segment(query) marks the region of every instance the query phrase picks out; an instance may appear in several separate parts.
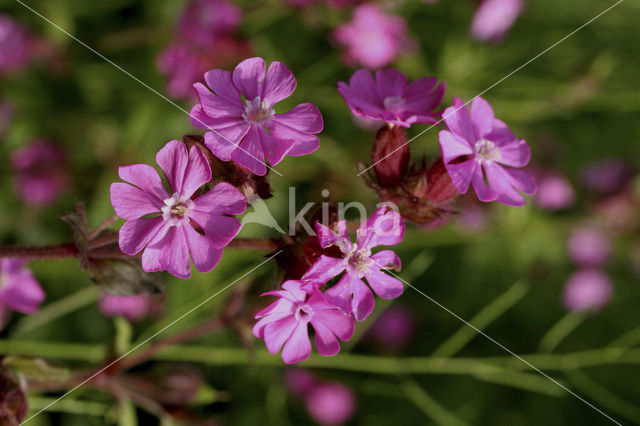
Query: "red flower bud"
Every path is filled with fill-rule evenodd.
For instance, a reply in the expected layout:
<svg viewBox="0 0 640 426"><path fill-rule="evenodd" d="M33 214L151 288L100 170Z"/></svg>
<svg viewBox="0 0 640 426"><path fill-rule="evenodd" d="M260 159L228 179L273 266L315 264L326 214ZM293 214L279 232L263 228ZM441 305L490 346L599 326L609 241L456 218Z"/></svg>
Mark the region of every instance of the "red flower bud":
<svg viewBox="0 0 640 426"><path fill-rule="evenodd" d="M450 177L441 158L432 165L427 174L427 178L428 186L426 196L429 202L435 205L439 205L445 202L450 201L458 197L460 194L453 185Z"/></svg>
<svg viewBox="0 0 640 426"><path fill-rule="evenodd" d="M410 159L409 147L407 143L407 137L403 129L398 126L392 126L386 125L378 131L373 147L372 154L373 167L376 177L378 185L385 187L395 186L402 182L407 173Z"/></svg>

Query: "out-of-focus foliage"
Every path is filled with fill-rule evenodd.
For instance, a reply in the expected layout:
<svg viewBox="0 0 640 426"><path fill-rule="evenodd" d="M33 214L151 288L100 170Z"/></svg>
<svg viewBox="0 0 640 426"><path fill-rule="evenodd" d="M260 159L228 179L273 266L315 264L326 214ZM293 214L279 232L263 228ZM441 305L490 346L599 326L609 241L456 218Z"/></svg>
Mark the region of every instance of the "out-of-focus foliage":
<svg viewBox="0 0 640 426"><path fill-rule="evenodd" d="M446 106L454 95L467 100L483 91L499 117L532 146L533 164L565 173L577 190L576 203L564 212L548 213L531 204L519 209L483 204L488 226L474 234L452 225L430 233L409 227L404 243L396 248L405 266L402 277L464 319L470 319L519 281L524 289L510 308L487 326L486 333L519 355L537 352L544 335L567 314L561 300L564 283L574 269L566 254L565 241L571 230L585 220L595 220L594 199L580 187L580 172L587 164L616 156L640 167L640 31L640 4L628 0L528 64L530 60L614 3L610 1L575 1L531 0L503 44L479 44L468 36L475 3L463 0L441 0L434 4L413 0L392 2L396 13L406 19L417 49L393 63L412 79L432 74L447 82ZM0 0L0 12L9 13L59 49L62 58L56 67L37 62L21 73L0 77L0 99L14 105L14 121L0 143L0 243L43 244L72 240L72 230L59 218L79 201L85 202L91 227L113 214L108 189L120 164L153 163L154 154L167 142L195 132L186 113L194 102L165 100L13 0ZM373 207L376 197L355 174L357 161L368 162L374 132L358 129L336 88L337 81L346 81L354 70L342 64L330 37L331 29L349 18L349 10L315 6L297 11L281 1L238 1L246 14L239 33L251 42L257 55L288 64L299 83L293 96L282 102L281 112L302 101L318 105L326 122L318 151L302 158L287 157L276 169L284 176L271 175L274 197L266 203L284 228L288 213L288 187L297 187L295 205L322 200L320 190L327 188L333 201L362 201ZM364 360L356 372L338 356L316 373L349 386L355 391L359 406L350 424L363 425L446 423L449 413L474 425L527 425L606 424L606 418L541 376L502 376L483 379L476 374L421 374L408 381L402 374L369 374ZM41 312L29 318L15 315L2 332L1 352L57 359L70 368L98 363L106 348L129 331L133 344L141 341L263 260L260 253L227 250L219 266L207 275L196 272L188 282L168 276L165 316L137 324L127 331L99 313L88 277L73 260L35 261L30 265L48 295ZM586 315L553 351L563 353L591 350L595 366L565 373L559 359L543 355L530 358L567 386L622 422L640 422L639 353L629 355L629 364L603 365L603 348L640 326L640 276L630 254L640 246L637 225L633 233L616 233L613 256L606 268L614 287L611 302L595 315ZM161 94L166 80L156 69L156 54L169 43L183 1L173 0L29 0L27 4ZM283 366L274 355L267 366L241 362L224 351L243 346L238 336L226 328L199 340L196 349L167 352L166 360L193 361L209 385L225 391L224 401L197 407L222 424L243 425L267 424L296 425L312 422L301 403L289 395L282 381ZM54 141L66 150L70 175L68 189L54 205L44 208L28 207L13 192L8 158L12 152L37 137ZM408 307L417 319L413 341L400 351L391 353L367 340L345 348L347 354L427 357L464 324L410 288L394 303ZM82 388L30 424L111 425L116 418L110 397ZM258 305L257 295L279 283L273 264L251 274L236 285L249 293L239 312L238 327L245 330ZM177 331L219 314L235 292L221 294L174 326ZM463 358L508 357L506 352L482 336L476 336L456 355ZM438 152L436 127L411 142L412 154L434 159ZM250 223L240 236L274 236L269 229ZM138 408L139 424L154 424L151 416ZM638 332L622 340L627 346L639 345ZM44 406L45 399L31 397L31 410ZM530 381L544 390L538 392L505 385L527 387ZM430 402L435 401L450 412L443 416ZM251 346L262 351L262 343L249 339ZM428 126L413 126L412 136ZM140 366L141 370L156 368L153 363Z"/></svg>

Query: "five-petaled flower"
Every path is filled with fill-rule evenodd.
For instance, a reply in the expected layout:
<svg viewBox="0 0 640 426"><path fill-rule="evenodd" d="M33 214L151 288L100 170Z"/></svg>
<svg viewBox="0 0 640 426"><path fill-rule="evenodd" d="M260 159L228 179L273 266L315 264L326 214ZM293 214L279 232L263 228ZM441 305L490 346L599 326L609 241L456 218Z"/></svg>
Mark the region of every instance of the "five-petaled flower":
<svg viewBox="0 0 640 426"><path fill-rule="evenodd" d="M353 74L348 85L343 82L338 82L338 90L354 114L368 119L381 120L404 127L409 127L415 123L437 123L441 116L441 112L433 111L443 99L446 86L445 82L438 84L436 77L427 77L421 78L409 84L405 75L396 69L389 69L377 71L374 79L369 71L365 69L360 69Z"/></svg>
<svg viewBox="0 0 640 426"><path fill-rule="evenodd" d="M111 188L111 202L118 216L126 220L119 232L119 246L124 253L134 255L144 249L142 256L142 268L148 272L166 270L177 277L188 278L191 273L189 253L198 271L207 272L214 268L222 256L223 249L239 232L241 225L237 219L229 216L244 213L247 203L241 192L228 183L220 183L204 194L196 198L191 198L201 186L210 181L212 176L210 166L200 148L194 147L188 152L184 144L176 140L169 142L156 154L156 160L166 175L171 191L166 190L156 170L149 165L141 164L119 167L119 177L129 183L112 183Z"/></svg>
<svg viewBox="0 0 640 426"><path fill-rule="evenodd" d="M264 338L268 351L274 354L279 352L282 347L282 360L288 364L293 364L307 359L311 352L311 345L308 333L308 323L315 329L315 336L314 340L316 348L321 355L332 356L338 353L340 349L338 339L345 341L352 337L354 330L354 322L350 315L345 314L342 310L328 303L326 299L318 289L313 289L311 294L304 290L301 282L292 280L282 283L282 289L269 292L262 294L276 296L280 299L256 314L255 318L260 320L253 326L253 334L258 338Z"/></svg>
<svg viewBox="0 0 640 426"><path fill-rule="evenodd" d="M209 130L205 135L205 143L215 156L224 161L233 160L258 175L266 174L265 158L271 166L278 164L286 155L300 156L312 153L319 147L319 139L315 134L323 130L323 121L319 110L315 105L308 103L299 104L287 113L276 114L273 108L277 103L291 95L297 84L292 72L282 62L272 62L267 71L265 62L262 58L254 57L241 62L233 72L217 69L206 72L204 78L211 91L201 83L193 84L201 103L194 106L191 112L192 123L197 127Z"/></svg>
<svg viewBox="0 0 640 426"><path fill-rule="evenodd" d="M336 245L340 250L343 257L338 258L322 255L312 266L303 278L309 281L306 287L321 285L345 271L341 279L324 293L327 300L348 313L353 313L356 320L362 321L372 312L375 302L370 288L382 299L392 299L401 295L404 289L402 281L381 271L385 269L401 270L401 260L392 250L384 250L372 255L371 249L382 244L388 246L399 244L404 237L404 223L400 214L386 206L381 206L358 228L356 244L352 242L347 235L346 219L336 223L333 229L316 222L319 244L324 248ZM369 287L363 282L364 277Z"/></svg>
<svg viewBox="0 0 640 426"><path fill-rule="evenodd" d="M525 204L525 199L518 191L530 195L535 193L536 185L533 175L524 171L513 169L527 166L531 156L530 148L525 140L516 138L506 124L495 118L492 108L484 99L477 97L472 102L470 112L459 98L454 98L454 106L447 108L442 115L449 129L440 131L439 140L444 162L453 184L460 193L466 193L471 183L479 199L484 202L494 201L513 206L521 206Z"/></svg>
<svg viewBox="0 0 640 426"><path fill-rule="evenodd" d="M40 285L31 272L25 265L26 261L24 259L8 258L0 258L0 314L4 308L7 308L22 313L31 314L37 311L40 305L45 298L45 294Z"/></svg>

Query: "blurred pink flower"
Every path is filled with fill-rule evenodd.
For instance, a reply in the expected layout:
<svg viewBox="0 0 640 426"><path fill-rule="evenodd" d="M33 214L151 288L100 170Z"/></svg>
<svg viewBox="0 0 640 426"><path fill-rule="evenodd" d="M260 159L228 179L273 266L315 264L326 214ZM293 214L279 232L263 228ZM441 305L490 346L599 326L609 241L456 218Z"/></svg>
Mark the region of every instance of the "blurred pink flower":
<svg viewBox="0 0 640 426"><path fill-rule="evenodd" d="M11 258L0 258L0 309L7 308L14 311L26 314L31 314L37 311L45 298L45 294L42 288L29 269L25 265L27 260Z"/></svg>
<svg viewBox="0 0 640 426"><path fill-rule="evenodd" d="M178 31L180 38L205 48L210 48L221 36L230 35L235 32L242 20L242 10L236 5L226 0L192 0L185 7L179 20L178 27Z"/></svg>
<svg viewBox="0 0 640 426"><path fill-rule="evenodd" d="M0 17L0 74L5 73L10 73L19 70L27 65L31 58L32 54L32 42L31 37L26 29L18 23L8 14L2 14Z"/></svg>
<svg viewBox="0 0 640 426"><path fill-rule="evenodd" d="M535 197L535 202L541 208L550 211L554 211L566 209L572 205L575 199L575 194L572 186L568 179L560 173L548 171L544 171L537 174L537 191Z"/></svg>
<svg viewBox="0 0 640 426"><path fill-rule="evenodd" d="M196 268L202 272L208 272L216 266L222 255L224 248L240 230L241 224L236 218L228 216L244 213L246 206L245 197L233 186L224 182L216 185L206 193L196 198L191 198L199 188L210 181L212 176L210 166L201 149L195 146L188 151L183 143L176 140L167 143L156 155L156 160L165 174L171 191L166 190L156 170L149 165L141 164L119 167L119 177L129 183L112 183L110 191L112 204L118 216L126 220L119 232L119 248L126 254L134 255L144 249L142 256L142 267L147 272L166 270L170 273L181 278L188 278L191 274L190 254ZM195 230L194 225L202 229L204 234Z"/></svg>
<svg viewBox="0 0 640 426"><path fill-rule="evenodd" d="M589 226L584 226L574 230L569 237L567 244L568 253L573 262L580 266L600 267L605 264L611 255L611 239L606 233L597 228Z"/></svg>
<svg viewBox="0 0 640 426"><path fill-rule="evenodd" d="M612 295L612 284L608 276L600 270L594 269L582 269L575 272L570 276L565 285L563 297L564 304L567 309L573 311L599 310L607 304Z"/></svg>
<svg viewBox="0 0 640 426"><path fill-rule="evenodd" d="M302 289L300 281L287 281L282 284L282 289L268 292L262 295L278 296L278 300L254 316L260 320L253 326L253 335L258 338L263 338L269 352L275 354L282 350L282 358L285 363L292 364L300 362L308 358L311 352L311 345L308 333L308 325L311 324L315 331L315 345L319 354L326 356L332 356L337 354L341 348L338 339L345 341L352 337L354 330L354 324L352 318L336 307L329 304L319 290L313 290L311 294Z"/></svg>
<svg viewBox="0 0 640 426"><path fill-rule="evenodd" d="M13 119L14 111L13 107L10 103L6 102L0 102L0 137L3 137L6 133Z"/></svg>
<svg viewBox="0 0 640 426"><path fill-rule="evenodd" d="M376 341L388 348L395 349L399 349L405 347L411 340L415 332L416 321L414 316L409 309L399 306L391 306L384 311L376 320L368 331L367 337Z"/></svg>
<svg viewBox="0 0 640 426"><path fill-rule="evenodd" d="M582 171L581 178L583 188L601 195L610 195L615 193L624 188L632 179L636 173L632 166L623 160L618 158L608 158L599 162L591 164Z"/></svg>
<svg viewBox="0 0 640 426"><path fill-rule="evenodd" d="M66 168L66 156L60 147L43 140L36 140L29 145L18 149L11 155L11 166L14 171L13 187L15 192L27 203L38 206L46 205L55 202L65 189L68 182L68 176Z"/></svg>
<svg viewBox="0 0 640 426"><path fill-rule="evenodd" d="M368 119L379 120L405 127L409 127L415 123L435 123L441 118L441 112L434 111L443 99L446 86L444 82L438 85L436 77L418 79L409 85L405 75L400 71L393 69L389 69L377 71L374 79L369 71L361 68L352 75L348 85L343 82L338 82L338 90L354 114Z"/></svg>
<svg viewBox="0 0 640 426"><path fill-rule="evenodd" d="M273 108L278 102L289 97L295 89L297 83L291 71L281 62L272 62L267 71L265 62L262 58L254 57L241 62L233 72L217 69L205 73L205 80L211 89L200 83L193 84L201 102L191 109L191 119L194 126L209 130L205 135L205 143L215 156L224 161L233 160L258 175L265 175L267 170L265 160L272 166L278 164L286 155L301 156L315 151L319 145L319 139L315 134L323 130L323 121L319 110L315 105L308 103L299 104L287 113L276 114Z"/></svg>
<svg viewBox="0 0 640 426"><path fill-rule="evenodd" d="M453 184L460 193L465 194L471 184L480 200L484 202L494 201L513 206L521 206L525 204L525 200L519 192L531 195L537 190L534 177L527 172L515 169L527 166L531 156L530 148L525 140L516 138L506 124L495 118L493 110L487 101L477 96L472 102L470 111L460 99L454 97L454 106L447 108L442 115L449 129L439 132L439 139L444 162Z"/></svg>
<svg viewBox="0 0 640 426"><path fill-rule="evenodd" d="M162 311L163 307L162 296L154 294L140 294L128 296L109 294L103 294L98 303L99 307L103 314L110 317L117 316L121 316L133 322L139 321L147 317L155 315Z"/></svg>
<svg viewBox="0 0 640 426"><path fill-rule="evenodd" d="M315 386L320 383L316 376L307 370L295 367L290 367L285 370L284 377L284 381L290 392L297 396L302 397Z"/></svg>
<svg viewBox="0 0 640 426"><path fill-rule="evenodd" d="M310 415L314 421L321 425L338 425L347 422L354 414L356 407L356 399L352 390L345 386L337 382L323 382L311 388L304 396L305 404Z"/></svg>
<svg viewBox="0 0 640 426"><path fill-rule="evenodd" d="M507 33L514 24L517 18L522 12L524 8L524 0L483 0L476 12L471 27L471 33L474 38L480 41L495 42L499 42L503 40Z"/></svg>
<svg viewBox="0 0 640 426"><path fill-rule="evenodd" d="M382 245L388 246L398 244L403 240L405 225L399 213L384 206L378 209L359 227L355 244L348 238L346 220L341 220L335 225L335 229L329 228L318 222L316 228L321 248L336 246L340 249L342 257L338 258L321 255L302 279L309 279L312 285L322 285L332 278L345 272L340 281L325 292L326 299L331 303L341 308L344 312L353 313L356 320L362 321L372 312L375 302L371 288L382 299L393 299L399 297L404 289L403 283L396 278L383 272L383 269L401 270L401 260L392 250L384 250L372 255L372 248ZM363 277L367 280L368 286L362 281Z"/></svg>
<svg viewBox="0 0 640 426"><path fill-rule="evenodd" d="M372 69L382 68L392 62L404 47L408 44L406 23L403 18L385 13L380 7L372 4L366 4L357 7L353 13L351 21L342 25L334 30L334 37L344 48L344 56L347 63L352 64L359 64Z"/></svg>

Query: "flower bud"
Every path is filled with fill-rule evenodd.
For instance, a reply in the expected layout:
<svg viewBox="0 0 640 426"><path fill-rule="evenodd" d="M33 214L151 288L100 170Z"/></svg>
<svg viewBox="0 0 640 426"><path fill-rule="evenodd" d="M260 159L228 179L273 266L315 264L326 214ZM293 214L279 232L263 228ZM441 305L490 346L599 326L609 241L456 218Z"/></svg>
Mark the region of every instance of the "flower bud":
<svg viewBox="0 0 640 426"><path fill-rule="evenodd" d="M409 146L407 142L407 137L403 129L398 126L392 126L386 125L379 130L376 136L371 156L374 170L378 185L384 187L388 187L400 184L407 173L409 164L410 156Z"/></svg>
<svg viewBox="0 0 640 426"><path fill-rule="evenodd" d="M432 165L427 174L427 185L428 185L426 197L431 204L438 205L450 201L458 197L460 194L453 185L450 177L441 158Z"/></svg>

